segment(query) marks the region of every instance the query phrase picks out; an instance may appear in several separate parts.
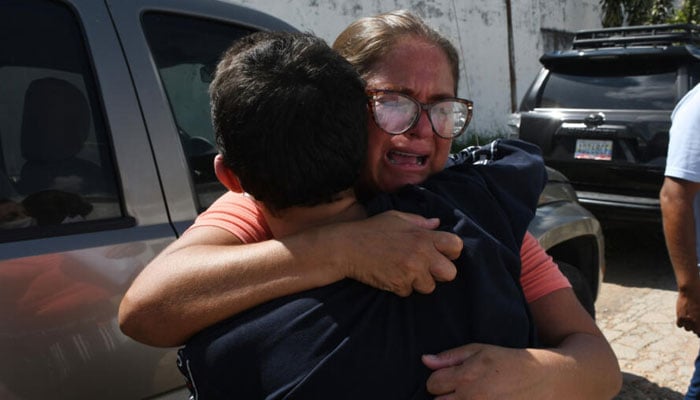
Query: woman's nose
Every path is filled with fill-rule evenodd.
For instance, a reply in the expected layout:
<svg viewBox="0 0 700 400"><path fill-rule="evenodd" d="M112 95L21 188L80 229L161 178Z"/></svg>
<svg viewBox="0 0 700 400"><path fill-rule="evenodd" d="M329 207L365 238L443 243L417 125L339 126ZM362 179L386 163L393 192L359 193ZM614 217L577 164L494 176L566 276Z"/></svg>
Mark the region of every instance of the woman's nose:
<svg viewBox="0 0 700 400"><path fill-rule="evenodd" d="M433 134L432 126L429 118L427 110L420 109L420 113L419 118L414 127L407 131L407 134L412 137L421 138L431 137Z"/></svg>

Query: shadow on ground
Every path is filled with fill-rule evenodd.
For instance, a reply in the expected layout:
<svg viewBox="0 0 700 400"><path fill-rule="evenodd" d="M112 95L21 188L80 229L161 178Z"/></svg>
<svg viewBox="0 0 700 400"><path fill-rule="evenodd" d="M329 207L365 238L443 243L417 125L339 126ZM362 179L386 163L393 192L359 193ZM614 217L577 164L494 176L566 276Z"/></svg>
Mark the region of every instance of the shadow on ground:
<svg viewBox="0 0 700 400"><path fill-rule="evenodd" d="M604 278L604 282L630 287L646 287L658 289L676 291L676 285L671 266L666 249L663 234L660 228L648 227L631 227L627 228L609 229L604 231L605 239L606 263L608 267Z"/></svg>
<svg viewBox="0 0 700 400"><path fill-rule="evenodd" d="M623 386L621 391L613 400L682 400L684 395L667 388L661 387L645 378L629 373L623 373Z"/></svg>

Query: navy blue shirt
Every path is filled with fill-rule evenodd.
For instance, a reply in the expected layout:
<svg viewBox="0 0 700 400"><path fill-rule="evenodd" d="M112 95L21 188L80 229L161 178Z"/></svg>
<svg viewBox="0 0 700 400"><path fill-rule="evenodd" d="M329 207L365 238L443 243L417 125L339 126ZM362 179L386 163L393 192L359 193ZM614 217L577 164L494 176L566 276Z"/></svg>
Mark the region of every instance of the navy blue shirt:
<svg viewBox="0 0 700 400"><path fill-rule="evenodd" d="M365 204L370 215L393 209L441 218L441 230L454 232L464 240L464 248L456 263L459 272L453 281L439 284L430 295L415 293L405 298L347 279L331 285L276 299L230 318L197 334L180 350L178 363L197 399L296 399L337 398L418 399L431 398L424 387L430 372L419 359L422 354L435 353L472 342L486 343L515 348L536 347L535 331L520 284L520 247L528 225L534 215L538 197L547 180L539 149L520 141L502 140L478 149L471 149L455 158L452 166L433 176L422 186L407 186L395 194L378 196Z"/></svg>

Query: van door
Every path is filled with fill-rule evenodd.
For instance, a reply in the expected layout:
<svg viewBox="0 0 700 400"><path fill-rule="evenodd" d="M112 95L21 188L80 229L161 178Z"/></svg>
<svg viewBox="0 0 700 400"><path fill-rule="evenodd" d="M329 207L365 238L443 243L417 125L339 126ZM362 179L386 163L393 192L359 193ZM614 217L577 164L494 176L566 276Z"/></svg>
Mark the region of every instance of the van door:
<svg viewBox="0 0 700 400"><path fill-rule="evenodd" d="M144 122L126 62L105 5L92 0L58 1L38 0L0 2L0 202L0 352L8 362L0 363L0 398L25 399L135 399L166 392L184 384L174 368L175 352L137 344L119 332L116 312L123 294L137 273L176 236L170 224Z"/></svg>
<svg viewBox="0 0 700 400"><path fill-rule="evenodd" d="M207 0L178 2L175 9L172 1L146 0L126 2L107 0L129 63L144 114L144 118L153 148L170 216L179 234L187 228L199 212L205 209L224 192L213 172L213 159L217 152L210 117L208 87L220 55L236 40L257 30L294 30L291 26L271 16L243 7L223 2ZM182 174L183 168L189 172Z"/></svg>

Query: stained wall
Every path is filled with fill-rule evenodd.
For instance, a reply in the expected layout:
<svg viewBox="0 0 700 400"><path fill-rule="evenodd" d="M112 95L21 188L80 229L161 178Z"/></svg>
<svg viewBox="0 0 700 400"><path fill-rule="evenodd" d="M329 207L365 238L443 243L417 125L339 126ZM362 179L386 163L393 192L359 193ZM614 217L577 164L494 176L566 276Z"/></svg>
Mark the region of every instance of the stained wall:
<svg viewBox="0 0 700 400"><path fill-rule="evenodd" d="M235 0L234 2L267 12L288 22L303 31L311 31L330 42L351 22L360 17L400 8L410 9L453 40L461 56L461 77L458 95L475 101L475 115L468 132L485 136L506 133L508 129L506 124L513 100L518 103L540 67L538 60L544 51L560 48L568 45L572 31L601 27L599 0L510 0L512 15L513 51L509 58L508 43L507 0L275 0ZM510 62L514 65L515 74L512 80L509 71Z"/></svg>

